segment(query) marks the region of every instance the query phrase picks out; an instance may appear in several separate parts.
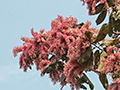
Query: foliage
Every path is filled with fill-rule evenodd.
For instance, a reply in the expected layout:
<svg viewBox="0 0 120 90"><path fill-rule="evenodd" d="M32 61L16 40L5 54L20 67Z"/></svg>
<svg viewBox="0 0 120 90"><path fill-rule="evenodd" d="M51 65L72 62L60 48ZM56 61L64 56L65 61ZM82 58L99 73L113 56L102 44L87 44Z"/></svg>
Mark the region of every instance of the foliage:
<svg viewBox="0 0 120 90"><path fill-rule="evenodd" d="M96 23L97 25L102 23L107 15L107 11L109 14L109 20L108 24L106 23L101 26L100 30L95 29L97 28L92 28L90 27L91 23L92 22L88 21L85 23L82 22L78 24L77 19L72 17L72 16L64 18L63 17L59 15L56 19L52 21L50 30L46 32L45 31L44 29L41 29L39 33L33 31L33 27L31 30L32 38L25 37L21 37L21 41L22 39L24 41L23 46L18 47L14 47L13 52L14 56L17 56L17 53L22 52L19 60L20 68L23 68L26 72L28 68L32 69L31 65L35 64L36 65L36 69L41 71L41 76L45 76L43 75L48 74L54 84L58 82L62 85L61 90L66 84L70 84L71 90L74 90L74 88L78 89L82 88L87 90L87 88L83 85L84 83L88 84L91 90L93 90L94 86L87 76L83 71L87 72L92 71L93 71L99 75L99 79L106 90L119 90L120 88L120 37L119 39L120 31L120 1L118 0L80 0L84 3L83 4L87 3L87 8L89 11L89 15L94 15L99 14L97 20L96 18ZM108 86L108 81L106 76L107 74L111 75L114 82L109 85ZM110 37L110 39L105 39L108 34ZM110 8L112 8L111 14L110 12Z"/></svg>

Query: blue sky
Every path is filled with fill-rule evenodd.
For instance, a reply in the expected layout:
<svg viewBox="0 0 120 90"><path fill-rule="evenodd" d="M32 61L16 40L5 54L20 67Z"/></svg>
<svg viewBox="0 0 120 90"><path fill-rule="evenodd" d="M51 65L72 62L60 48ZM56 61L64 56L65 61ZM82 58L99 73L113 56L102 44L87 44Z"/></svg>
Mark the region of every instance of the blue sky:
<svg viewBox="0 0 120 90"><path fill-rule="evenodd" d="M31 37L30 30L33 26L34 31L38 31L41 29L50 30L51 26L50 28L51 21L55 19L56 18L58 14L64 16L62 17L66 17L72 15L72 16L77 18L79 23L81 22L85 22L88 20L92 22L92 27L97 27L99 28L101 26L97 26L95 23L96 16L88 16L88 11L86 8L86 6L82 6L82 2L79 1L81 0L0 0L0 42L1 40L0 47L0 90L57 90L61 89L59 83L54 86L50 79L48 75L46 75L43 77L40 76L40 71L37 71L35 66L33 66L33 69L23 73L23 69L19 69L19 53L18 56L14 58L12 52L13 47L16 46L21 46L23 42L20 39L21 36L24 36ZM95 90L104 90L102 86L99 82L98 77L96 74L92 73L87 73L88 76L95 86ZM62 89L65 90L70 90L69 84ZM107 19L104 21L106 22L109 20Z"/></svg>

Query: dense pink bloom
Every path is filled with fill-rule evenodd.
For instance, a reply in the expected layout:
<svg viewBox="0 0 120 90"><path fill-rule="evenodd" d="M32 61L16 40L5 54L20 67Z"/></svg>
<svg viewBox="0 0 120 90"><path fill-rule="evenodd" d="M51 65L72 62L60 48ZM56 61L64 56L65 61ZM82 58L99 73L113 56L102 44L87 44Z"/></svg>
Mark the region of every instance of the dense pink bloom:
<svg viewBox="0 0 120 90"><path fill-rule="evenodd" d="M79 86L77 81L76 76L82 76L83 71L84 69L83 70L83 65L78 63L77 60L78 59L72 59L71 61L71 59L65 64L64 71L66 78L66 82L72 83L71 84L71 88L74 88L74 85L76 89L79 89Z"/></svg>
<svg viewBox="0 0 120 90"><path fill-rule="evenodd" d="M118 47L112 46L108 46L106 50L107 52L107 58L103 58L102 56L101 61L104 62L103 69L102 67L101 72L106 72L107 73L113 70L114 67L114 71L119 71L120 69L120 65L119 67L120 61L120 51L116 48ZM117 62L118 64L119 65L116 64Z"/></svg>
<svg viewBox="0 0 120 90"><path fill-rule="evenodd" d="M13 51L14 57L18 55L16 54L22 51L22 47L17 47L19 46L15 47L14 47Z"/></svg>
<svg viewBox="0 0 120 90"><path fill-rule="evenodd" d="M105 73L109 73L113 78L113 83L109 85L108 90L120 90L120 73L119 75L120 71L120 50L116 47L113 45L114 46L109 46L106 48L107 54L107 58L102 57L101 60L103 63L104 61L104 64L101 70L101 72Z"/></svg>
<svg viewBox="0 0 120 90"><path fill-rule="evenodd" d="M51 82L52 80L53 84L56 84L57 82L61 82L59 83L63 86L67 84L67 82L65 80L64 82L65 76L62 69L58 67L58 68L51 72L50 71L49 78L51 78Z"/></svg>
<svg viewBox="0 0 120 90"><path fill-rule="evenodd" d="M94 14L95 12L95 8L98 4L98 2L102 4L104 4L104 6L108 11L110 14L110 8L108 3L107 0L81 0L79 1L83 1L83 6L86 2L87 6L87 9L89 9L89 16L91 14L90 11L91 13L90 9L92 9L92 13ZM115 6L118 2L119 4L120 2L119 0L115 0Z"/></svg>
<svg viewBox="0 0 120 90"><path fill-rule="evenodd" d="M108 90L120 90L120 83L113 83L108 86Z"/></svg>
<svg viewBox="0 0 120 90"><path fill-rule="evenodd" d="M34 63L35 63L37 70L41 70L41 74L42 76L44 75L43 70L44 72L45 67L52 63L56 62L56 60L59 61L64 64L64 69L61 69L58 67L54 70L49 73L50 77L54 83L59 82L62 84L60 85L64 85L69 82L72 90L75 86L78 90L79 87L77 83L76 76L81 76L84 69L83 70L83 65L78 63L77 61L81 55L85 52L86 48L90 46L91 42L95 40L96 36L95 34L99 31L94 28L90 28L91 22L87 21L80 29L77 27L77 19L70 16L71 17L66 17L65 20L62 16L58 15L58 16L59 17L52 21L51 26L51 30L44 33L45 30L43 29L40 30L40 33L32 31L34 30L32 29L31 28L31 32L33 36L32 38L25 37L21 37L21 41L22 39L24 41L23 46L19 47L15 47L13 50L14 56L18 56L17 55L18 52L22 52L19 60L20 68L23 68L25 72L29 66L29 68ZM90 41L85 35L85 31L89 31L92 33L92 37ZM48 56L51 54L55 55L49 60ZM63 60L63 56L69 59L68 61ZM62 80L63 74L66 79L64 82Z"/></svg>

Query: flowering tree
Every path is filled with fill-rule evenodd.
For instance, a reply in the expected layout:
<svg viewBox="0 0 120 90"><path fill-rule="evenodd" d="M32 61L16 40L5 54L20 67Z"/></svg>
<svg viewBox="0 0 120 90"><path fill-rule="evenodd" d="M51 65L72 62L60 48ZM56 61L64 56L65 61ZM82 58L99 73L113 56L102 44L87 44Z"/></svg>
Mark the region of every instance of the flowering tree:
<svg viewBox="0 0 120 90"><path fill-rule="evenodd" d="M83 71L87 72L89 71L93 71L99 75L99 78L103 86L106 90L120 90L120 39L119 34L120 36L120 0L80 0L84 2L83 3L83 4L87 3L87 8L89 11L89 15L94 15L99 14L97 19L96 22L97 25L102 23L107 15L107 11L109 15L109 22L102 25L99 31L95 28L90 27L91 23L92 22L88 21L85 23L82 22L78 24L77 19L72 17L72 16L64 18L63 17L59 15L56 19L52 21L51 26L51 30L46 32L45 31L44 29L41 29L39 33L35 32L31 28L31 34L34 36L31 38L25 37L21 37L21 41L22 39L24 41L23 46L18 47L14 47L13 52L14 56L17 56L17 53L22 52L19 59L20 68L23 68L26 72L28 68L31 69L31 65L35 64L37 70L41 70L41 76L45 76L45 73L49 74L49 76L55 85L58 81L62 85L61 90L62 90L63 86L64 86L69 83L72 90L76 89L77 90L81 88L86 89L88 89L83 85L84 83L88 84L91 89L92 90L94 89L94 85L92 83ZM112 84L108 85L106 74L108 74L112 76L113 82ZM110 39L105 39L106 35L109 35Z"/></svg>

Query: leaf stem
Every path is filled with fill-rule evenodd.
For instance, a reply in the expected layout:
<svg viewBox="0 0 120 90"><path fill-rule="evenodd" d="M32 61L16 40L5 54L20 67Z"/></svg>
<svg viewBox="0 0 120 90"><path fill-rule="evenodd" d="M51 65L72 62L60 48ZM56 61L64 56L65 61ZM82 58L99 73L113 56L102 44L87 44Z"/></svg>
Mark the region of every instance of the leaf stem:
<svg viewBox="0 0 120 90"><path fill-rule="evenodd" d="M94 69L91 67L90 66L90 70L94 71L96 74L100 75L100 71L98 71Z"/></svg>

